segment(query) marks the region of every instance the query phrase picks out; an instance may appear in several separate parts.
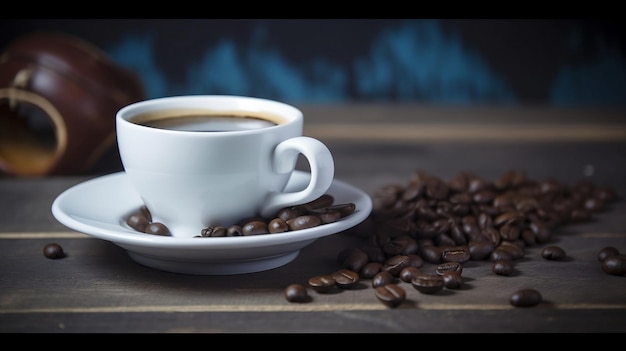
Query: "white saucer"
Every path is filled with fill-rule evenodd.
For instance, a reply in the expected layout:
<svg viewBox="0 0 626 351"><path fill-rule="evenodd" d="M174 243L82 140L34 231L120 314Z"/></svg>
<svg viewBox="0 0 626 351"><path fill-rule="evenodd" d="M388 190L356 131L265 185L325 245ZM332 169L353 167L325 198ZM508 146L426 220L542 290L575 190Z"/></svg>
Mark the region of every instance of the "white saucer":
<svg viewBox="0 0 626 351"><path fill-rule="evenodd" d="M251 273L277 268L294 260L302 249L319 238L344 231L360 223L368 217L372 208L371 198L363 191L353 186L335 179L327 193L333 196L336 204L353 202L356 206L356 212L336 222L307 229L276 234L236 237L180 238L140 233L129 227L125 222L129 215L137 211L144 203L129 183L124 172L119 172L92 179L71 187L58 196L52 204L52 213L59 222L72 229L103 240L109 241L125 249L131 258L137 263L160 270L177 273L204 275L222 275ZM287 191L299 190L308 183L311 174L295 170L287 186Z"/></svg>

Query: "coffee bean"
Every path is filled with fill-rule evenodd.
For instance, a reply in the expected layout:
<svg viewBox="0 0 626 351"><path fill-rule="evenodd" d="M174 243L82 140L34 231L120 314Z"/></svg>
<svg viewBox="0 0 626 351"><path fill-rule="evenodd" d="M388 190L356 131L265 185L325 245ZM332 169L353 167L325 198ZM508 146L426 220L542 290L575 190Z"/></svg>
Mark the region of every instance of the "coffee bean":
<svg viewBox="0 0 626 351"><path fill-rule="evenodd" d="M550 241L552 237L551 231L548 225L544 221L538 220L532 220L529 225L530 229L534 233L537 243L545 243Z"/></svg>
<svg viewBox="0 0 626 351"><path fill-rule="evenodd" d="M392 274L386 271L381 271L374 276L372 280L372 287L376 288L382 286L393 283L395 278Z"/></svg>
<svg viewBox="0 0 626 351"><path fill-rule="evenodd" d="M512 260L508 259L499 259L494 261L492 265L492 269L493 273L498 274L496 275L508 276L512 274L513 273L514 265Z"/></svg>
<svg viewBox="0 0 626 351"><path fill-rule="evenodd" d="M331 274L334 279L337 286L344 289L352 287L359 281L359 275L355 272L344 268L334 272Z"/></svg>
<svg viewBox="0 0 626 351"><path fill-rule="evenodd" d="M418 268L422 267L424 264L424 262L420 255L414 254L407 254L407 260L406 258L407 263L407 267L413 267Z"/></svg>
<svg viewBox="0 0 626 351"><path fill-rule="evenodd" d="M435 230L439 234L443 234L447 233L450 229L453 223L453 221L449 218L438 218L440 219L435 219L431 222ZM439 202L437 206L437 212L442 213L446 213L449 211L445 209L445 202ZM448 239L452 239L450 238L448 237Z"/></svg>
<svg viewBox="0 0 626 351"><path fill-rule="evenodd" d="M487 238L489 240L495 245L499 245L502 239L499 230L492 226L487 226L489 227L484 228L481 230L481 234Z"/></svg>
<svg viewBox="0 0 626 351"><path fill-rule="evenodd" d="M533 232L529 229L526 229L521 232L520 237L524 242L526 246L534 246L537 242L536 238Z"/></svg>
<svg viewBox="0 0 626 351"><path fill-rule="evenodd" d="M395 277L399 276L401 270L404 268L409 266L409 257L406 255L396 255L391 257L383 263L382 271L387 271Z"/></svg>
<svg viewBox="0 0 626 351"><path fill-rule="evenodd" d="M434 274L423 273L413 277L411 282L412 286L417 290L422 293L427 294L432 294L436 293L440 291L444 288L444 282L442 276Z"/></svg>
<svg viewBox="0 0 626 351"><path fill-rule="evenodd" d="M598 252L598 261L603 262L607 257L615 255L619 255L619 252L617 248L609 246L610 247L605 247Z"/></svg>
<svg viewBox="0 0 626 351"><path fill-rule="evenodd" d="M339 212L342 218L346 217L356 211L356 204L352 203L343 203L341 204L334 205L326 207L328 208L326 209Z"/></svg>
<svg viewBox="0 0 626 351"><path fill-rule="evenodd" d="M418 245L416 240L408 235L402 235L392 239L388 242L381 246L384 253L391 256L396 255L404 255L413 254L418 251Z"/></svg>
<svg viewBox="0 0 626 351"><path fill-rule="evenodd" d="M332 275L327 274L323 275L312 277L308 280L308 285L314 290L319 293L324 293L328 292L332 290L336 287L336 282Z"/></svg>
<svg viewBox="0 0 626 351"><path fill-rule="evenodd" d="M419 268L411 266L409 266L402 269L399 274L399 278L403 281L409 283L410 283L414 277L422 273L422 272Z"/></svg>
<svg viewBox="0 0 626 351"><path fill-rule="evenodd" d="M446 262L436 266L436 268L435 273L439 275L443 275L445 272L452 271L461 273L463 269L461 263L457 262Z"/></svg>
<svg viewBox="0 0 626 351"><path fill-rule="evenodd" d="M227 236L227 229L223 227L219 226L210 226L201 230L201 236L204 237L222 237Z"/></svg>
<svg viewBox="0 0 626 351"><path fill-rule="evenodd" d="M360 272L365 265L370 261L366 253L362 250L357 248L347 250L343 250L338 256L338 260L341 267L356 272Z"/></svg>
<svg viewBox="0 0 626 351"><path fill-rule="evenodd" d="M271 220L268 225L268 231L273 234L276 233L281 233L289 231L289 227L285 220L281 218L276 218L272 220Z"/></svg>
<svg viewBox="0 0 626 351"><path fill-rule="evenodd" d="M442 254L443 248L438 246L420 246L419 251L421 257L426 261L430 263L437 264L442 262Z"/></svg>
<svg viewBox="0 0 626 351"><path fill-rule="evenodd" d="M510 210L497 215L493 220L493 225L500 228L501 227L508 224L514 224L518 222L522 217L522 216L518 211Z"/></svg>
<svg viewBox="0 0 626 351"><path fill-rule="evenodd" d="M565 250L558 246L550 245L552 246L547 246L542 249L541 254L542 257L548 260L561 260L565 259L567 255L566 254Z"/></svg>
<svg viewBox="0 0 626 351"><path fill-rule="evenodd" d="M311 215L302 215L295 218L286 221L291 231L292 230L299 230L306 229L318 226L321 224L321 220L317 216Z"/></svg>
<svg viewBox="0 0 626 351"><path fill-rule="evenodd" d="M429 198L439 200L443 200L447 197L449 193L449 189L446 183L437 178L430 178L426 183L425 191L425 195Z"/></svg>
<svg viewBox="0 0 626 351"><path fill-rule="evenodd" d="M516 260L524 257L524 251L523 246L517 245L511 241L502 241L500 245L496 247L496 250L501 250L507 252L511 254L512 259Z"/></svg>
<svg viewBox="0 0 626 351"><path fill-rule="evenodd" d="M232 237L236 237L245 235L243 233L242 227L238 225L232 225L227 228L227 236Z"/></svg>
<svg viewBox="0 0 626 351"><path fill-rule="evenodd" d="M456 246L457 245L467 245L467 239L463 233L463 228L459 225L455 222L450 228L450 234L449 232L450 237Z"/></svg>
<svg viewBox="0 0 626 351"><path fill-rule="evenodd" d="M334 197L332 195L328 194L323 194L323 195L312 201L302 205L300 205L304 208L308 210L315 209L319 209L330 206L332 205L334 201Z"/></svg>
<svg viewBox="0 0 626 351"><path fill-rule="evenodd" d="M472 215L466 215L461 218L461 224L463 231L465 235L471 237L475 234L479 234L480 232L480 228L477 221L476 217Z"/></svg>
<svg viewBox="0 0 626 351"><path fill-rule="evenodd" d="M488 259L492 253L495 249L496 245L492 241L488 240L479 240L477 241L472 241L468 243L468 250L470 254L470 260L477 261Z"/></svg>
<svg viewBox="0 0 626 351"><path fill-rule="evenodd" d="M321 223L322 224L326 224L333 223L337 221L341 218L341 213L338 211L333 210L326 208L322 209L311 210L307 211L308 214L313 215L319 218Z"/></svg>
<svg viewBox="0 0 626 351"><path fill-rule="evenodd" d="M442 275L444 286L445 288L450 289L458 289L462 287L463 283L463 279L461 273L458 271L447 271L442 274Z"/></svg>
<svg viewBox="0 0 626 351"><path fill-rule="evenodd" d="M359 276L364 279L372 279L375 275L381 271L382 267L382 263L378 262L368 262L359 272Z"/></svg>
<svg viewBox="0 0 626 351"><path fill-rule="evenodd" d="M264 221L260 220L252 220L252 221L245 223L242 227L242 232L244 236L254 235L269 234L268 225Z"/></svg>
<svg viewBox="0 0 626 351"><path fill-rule="evenodd" d="M537 305L542 302L542 296L537 290L529 288L522 289L517 291L511 295L509 300L510 304L516 307L531 307Z"/></svg>
<svg viewBox="0 0 626 351"><path fill-rule="evenodd" d="M43 249L43 253L46 258L53 259L57 259L64 258L65 254L63 249L59 244L55 243L50 243L45 245Z"/></svg>
<svg viewBox="0 0 626 351"><path fill-rule="evenodd" d="M468 186L468 178L466 173L462 172L455 175L448 181L448 185L449 189L457 193L453 195L463 194L469 196L469 194L465 192ZM472 200L466 200L466 202L470 202Z"/></svg>
<svg viewBox="0 0 626 351"><path fill-rule="evenodd" d="M492 185L491 186L490 182L487 180L474 175L470 175L468 178L468 188L467 190L471 193L476 193L485 190L490 189Z"/></svg>
<svg viewBox="0 0 626 351"><path fill-rule="evenodd" d="M148 234L150 234L162 236L169 236L170 234L169 229L163 223L157 222L153 222L149 224L145 228L144 232Z"/></svg>
<svg viewBox="0 0 626 351"><path fill-rule="evenodd" d="M396 307L406 300L406 291L401 287L395 284L387 284L375 288L375 295L381 303L388 307L392 308Z"/></svg>
<svg viewBox="0 0 626 351"><path fill-rule="evenodd" d="M276 217L279 218L283 219L285 221L296 218L297 217L303 214L304 214L305 210L303 208L295 206L284 208L278 212Z"/></svg>
<svg viewBox="0 0 626 351"><path fill-rule="evenodd" d="M602 270L607 273L613 275L621 276L626 275L626 255L613 255L606 258L602 261Z"/></svg>
<svg viewBox="0 0 626 351"><path fill-rule="evenodd" d="M132 215L128 217L126 223L132 228L137 231L141 232L145 232L145 229L150 222L145 216L138 214L132 214Z"/></svg>
<svg viewBox="0 0 626 351"><path fill-rule="evenodd" d="M402 200L406 201L407 202L411 201L415 199L423 194L424 188L421 184L415 183L411 183L407 185L407 187L403 190L402 195Z"/></svg>
<svg viewBox="0 0 626 351"><path fill-rule="evenodd" d="M140 207L140 212L143 217L147 219L148 222L152 222L153 220L151 213L148 208L145 205Z"/></svg>
<svg viewBox="0 0 626 351"><path fill-rule="evenodd" d="M503 240L508 241L518 240L521 234L521 230L520 228L517 224L511 223L506 223L500 227L500 235L502 239Z"/></svg>
<svg viewBox="0 0 626 351"><path fill-rule="evenodd" d="M512 253L508 250L500 248L497 248L491 253L490 258L491 261L506 260L513 260L514 258Z"/></svg>
<svg viewBox="0 0 626 351"><path fill-rule="evenodd" d="M472 197L472 198L475 203L484 204L491 203L493 200L497 195L498 194L494 191L489 189L486 189L475 192Z"/></svg>
<svg viewBox="0 0 626 351"><path fill-rule="evenodd" d="M455 246L453 247L447 247L442 250L442 260L445 262L455 262L462 263L467 262L470 258L470 252L466 246Z"/></svg>
<svg viewBox="0 0 626 351"><path fill-rule="evenodd" d="M307 288L303 285L295 283L297 284L292 284L287 287L284 292L284 295L287 301L292 302L298 303L302 303L311 301L311 298L308 293Z"/></svg>

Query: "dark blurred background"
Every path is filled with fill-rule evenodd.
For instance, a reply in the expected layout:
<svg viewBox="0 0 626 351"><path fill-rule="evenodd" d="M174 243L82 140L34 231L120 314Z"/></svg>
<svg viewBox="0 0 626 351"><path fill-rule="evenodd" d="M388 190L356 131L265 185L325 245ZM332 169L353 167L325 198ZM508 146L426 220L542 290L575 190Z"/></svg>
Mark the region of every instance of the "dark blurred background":
<svg viewBox="0 0 626 351"><path fill-rule="evenodd" d="M72 34L88 41L105 51L115 62L138 73L145 85L147 98L186 94L235 94L271 98L293 103L414 102L433 104L521 104L563 106L626 106L626 50L624 44L625 24L618 20L555 19L210 19L1 19L0 24L0 49L21 35L36 31L54 31Z"/></svg>
<svg viewBox="0 0 626 351"><path fill-rule="evenodd" d="M621 112L626 106L626 66L625 25L622 20L560 19L0 19L0 51L24 35L40 32L58 32L81 38L101 49L115 63L136 73L145 88L145 98L192 94L227 94L253 96L278 100L296 105L371 103L413 103L432 106L528 106L578 108L615 108ZM115 144L90 172L105 173L122 169L117 150ZM72 144L74 150L83 146Z"/></svg>

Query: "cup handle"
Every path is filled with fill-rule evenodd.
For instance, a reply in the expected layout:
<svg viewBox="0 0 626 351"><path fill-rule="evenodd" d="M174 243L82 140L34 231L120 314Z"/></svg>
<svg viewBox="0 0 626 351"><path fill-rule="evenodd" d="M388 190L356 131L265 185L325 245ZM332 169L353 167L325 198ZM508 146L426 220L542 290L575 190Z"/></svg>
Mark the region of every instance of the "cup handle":
<svg viewBox="0 0 626 351"><path fill-rule="evenodd" d="M299 154L305 155L310 165L311 176L309 184L301 191L285 193L285 192L272 193L267 199L261 210L261 215L265 217L273 216L282 208L312 201L323 195L328 190L332 183L334 176L334 161L332 155L327 147L320 141L311 137L301 136L288 139L278 144L274 151L272 164L275 172L280 173L288 173L293 171Z"/></svg>

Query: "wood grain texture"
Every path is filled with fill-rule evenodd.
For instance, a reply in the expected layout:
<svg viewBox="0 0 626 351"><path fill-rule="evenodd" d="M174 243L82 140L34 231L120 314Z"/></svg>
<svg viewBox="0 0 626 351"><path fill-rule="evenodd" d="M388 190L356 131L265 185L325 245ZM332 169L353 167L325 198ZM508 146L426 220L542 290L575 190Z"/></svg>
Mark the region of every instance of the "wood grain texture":
<svg viewBox="0 0 626 351"><path fill-rule="evenodd" d="M585 139L537 141L521 138L514 142L480 141L401 143L391 140L348 140L321 130L335 158L337 178L359 187L370 194L385 184L406 182L414 171L420 169L445 179L466 170L492 180L508 169L524 170L534 179L556 178L570 184L582 179L613 186L621 197L589 222L560 227L550 242L564 248L568 255L566 261L547 261L540 256L541 245L527 248L524 258L515 264L515 274L505 277L493 274L488 261L469 262L464 265L464 288L457 290L446 290L434 295L421 294L407 283L400 283L407 293L407 301L392 310L378 302L368 280L362 280L355 288L327 294L311 293L313 301L303 304L286 302L283 289L292 282L306 284L309 277L338 269L337 255L343 249L360 245L363 241L361 227L318 240L304 249L292 263L269 271L233 276L196 276L163 272L136 264L119 246L67 229L54 219L50 211L51 202L64 190L92 177L52 177L36 179L0 178L0 243L3 253L0 257L0 332L53 332L224 333L259 332L263 333L342 332L370 333L387 332L413 333L556 332L571 333L626 332L626 278L605 274L596 256L604 246L614 246L626 253L626 246L626 141ZM523 287L533 287L542 293L545 302L533 308L513 308L508 301L510 294ZM51 260L43 257L42 248L49 242L58 242L68 254L65 259ZM422 270L432 270L434 265L426 264Z"/></svg>

